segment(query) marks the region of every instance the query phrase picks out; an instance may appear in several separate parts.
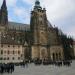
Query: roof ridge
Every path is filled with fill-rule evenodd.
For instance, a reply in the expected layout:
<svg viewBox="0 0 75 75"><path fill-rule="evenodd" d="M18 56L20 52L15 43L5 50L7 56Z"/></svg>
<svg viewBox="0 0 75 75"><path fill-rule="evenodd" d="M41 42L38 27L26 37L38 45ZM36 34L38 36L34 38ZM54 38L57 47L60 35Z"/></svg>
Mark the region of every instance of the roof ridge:
<svg viewBox="0 0 75 75"><path fill-rule="evenodd" d="M10 21L7 23L13 23L20 24L27 25L31 25L29 24L20 23L16 22Z"/></svg>

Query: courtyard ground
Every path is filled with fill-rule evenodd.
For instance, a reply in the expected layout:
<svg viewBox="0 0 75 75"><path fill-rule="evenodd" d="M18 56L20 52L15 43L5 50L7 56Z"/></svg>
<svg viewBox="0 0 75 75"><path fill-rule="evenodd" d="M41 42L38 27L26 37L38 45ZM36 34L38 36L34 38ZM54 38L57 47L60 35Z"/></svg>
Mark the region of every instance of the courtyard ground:
<svg viewBox="0 0 75 75"><path fill-rule="evenodd" d="M35 66L34 64L29 64L28 67L22 68L24 67L19 66L15 67L15 71L11 74L12 73L7 74L9 73L0 74L1 75L75 75L75 61L73 61L70 67L63 66L61 67L51 65L45 66L43 65L39 66Z"/></svg>

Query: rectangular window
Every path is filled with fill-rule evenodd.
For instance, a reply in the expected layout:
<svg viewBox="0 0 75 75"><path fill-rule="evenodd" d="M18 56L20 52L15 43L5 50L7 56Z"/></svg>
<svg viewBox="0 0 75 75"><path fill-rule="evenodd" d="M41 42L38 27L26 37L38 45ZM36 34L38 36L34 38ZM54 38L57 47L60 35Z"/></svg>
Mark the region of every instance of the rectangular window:
<svg viewBox="0 0 75 75"><path fill-rule="evenodd" d="M18 51L18 54L20 54L20 51Z"/></svg>
<svg viewBox="0 0 75 75"><path fill-rule="evenodd" d="M2 56L0 59L1 60L3 60Z"/></svg>
<svg viewBox="0 0 75 75"><path fill-rule="evenodd" d="M6 59L9 60L9 57Z"/></svg>
<svg viewBox="0 0 75 75"><path fill-rule="evenodd" d="M16 58L12 57L12 61L13 60Z"/></svg>
<svg viewBox="0 0 75 75"><path fill-rule="evenodd" d="M15 54L14 50L13 49L13 54Z"/></svg>
<svg viewBox="0 0 75 75"><path fill-rule="evenodd" d="M3 59L6 60L6 58Z"/></svg>
<svg viewBox="0 0 75 75"><path fill-rule="evenodd" d="M8 49L8 54L10 54L10 51Z"/></svg>
<svg viewBox="0 0 75 75"><path fill-rule="evenodd" d="M3 54L3 50L1 50L1 54Z"/></svg>
<svg viewBox="0 0 75 75"><path fill-rule="evenodd" d="M20 57L18 57L18 60L20 60Z"/></svg>

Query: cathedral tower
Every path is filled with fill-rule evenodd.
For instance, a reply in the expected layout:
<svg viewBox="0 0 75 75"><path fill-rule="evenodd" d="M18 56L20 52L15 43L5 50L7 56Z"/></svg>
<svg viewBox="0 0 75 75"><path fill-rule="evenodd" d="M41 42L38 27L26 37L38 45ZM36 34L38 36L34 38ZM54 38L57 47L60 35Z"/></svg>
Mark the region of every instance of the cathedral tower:
<svg viewBox="0 0 75 75"><path fill-rule="evenodd" d="M8 21L8 13L6 4L6 0L3 0L3 3L1 7L0 14L0 25L3 26L7 25Z"/></svg>
<svg viewBox="0 0 75 75"><path fill-rule="evenodd" d="M44 7L43 9L40 5L40 4L39 0L36 0L35 5L33 11L31 11L31 21L30 26L32 34L32 59L39 58L39 59L43 59L48 58L47 54L48 56L48 27L47 20L46 11Z"/></svg>

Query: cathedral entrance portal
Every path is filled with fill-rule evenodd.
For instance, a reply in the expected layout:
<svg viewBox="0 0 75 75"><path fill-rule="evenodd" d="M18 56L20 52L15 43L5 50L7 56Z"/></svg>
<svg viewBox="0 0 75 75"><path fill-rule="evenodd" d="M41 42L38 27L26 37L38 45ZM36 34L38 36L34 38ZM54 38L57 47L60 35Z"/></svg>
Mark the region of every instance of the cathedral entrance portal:
<svg viewBox="0 0 75 75"><path fill-rule="evenodd" d="M43 60L47 60L47 50L48 49L44 48L40 50L40 58L43 62Z"/></svg>

